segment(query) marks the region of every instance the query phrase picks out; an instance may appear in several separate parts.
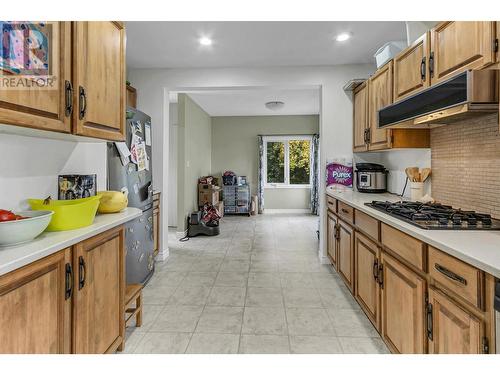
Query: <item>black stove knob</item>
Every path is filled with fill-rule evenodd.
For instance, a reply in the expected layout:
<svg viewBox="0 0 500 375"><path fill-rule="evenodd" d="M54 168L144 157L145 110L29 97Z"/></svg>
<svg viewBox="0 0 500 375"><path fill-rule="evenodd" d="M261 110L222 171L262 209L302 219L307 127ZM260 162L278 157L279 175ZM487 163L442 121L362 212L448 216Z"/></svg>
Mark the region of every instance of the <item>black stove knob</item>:
<svg viewBox="0 0 500 375"><path fill-rule="evenodd" d="M455 226L460 226L461 224L461 218L459 217L454 218L452 219L454 227Z"/></svg>
<svg viewBox="0 0 500 375"><path fill-rule="evenodd" d="M477 223L477 219L474 217L469 217L467 220L468 225L476 225Z"/></svg>
<svg viewBox="0 0 500 375"><path fill-rule="evenodd" d="M445 218L439 218L438 221L440 225L442 225L447 226L448 224L448 218L444 217Z"/></svg>
<svg viewBox="0 0 500 375"><path fill-rule="evenodd" d="M482 220L481 220L483 225L491 225L492 223L492 222L491 218L482 218Z"/></svg>

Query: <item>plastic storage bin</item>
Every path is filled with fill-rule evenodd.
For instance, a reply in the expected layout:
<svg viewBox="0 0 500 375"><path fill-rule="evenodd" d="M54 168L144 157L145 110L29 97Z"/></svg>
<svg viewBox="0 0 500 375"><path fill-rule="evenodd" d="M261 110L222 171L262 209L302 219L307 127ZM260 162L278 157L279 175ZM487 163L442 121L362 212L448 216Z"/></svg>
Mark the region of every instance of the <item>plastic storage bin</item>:
<svg viewBox="0 0 500 375"><path fill-rule="evenodd" d="M376 60L377 69L379 68L394 57L396 55L405 48L407 47L407 43L403 41L391 41L386 43L381 47L377 50L374 56Z"/></svg>

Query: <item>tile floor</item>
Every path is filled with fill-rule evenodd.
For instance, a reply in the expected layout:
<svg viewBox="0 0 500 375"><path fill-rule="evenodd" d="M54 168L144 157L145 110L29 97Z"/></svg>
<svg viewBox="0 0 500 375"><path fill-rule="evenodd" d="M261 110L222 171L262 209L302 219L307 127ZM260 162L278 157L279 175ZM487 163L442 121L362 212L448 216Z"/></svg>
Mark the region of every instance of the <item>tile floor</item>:
<svg viewBox="0 0 500 375"><path fill-rule="evenodd" d="M169 232L170 257L167 262L157 264L156 273L144 290L144 319L142 328L127 328L126 353L380 353L387 353L387 348L331 266L320 264L317 254L317 217L309 215L266 214L251 218L233 216L222 218L221 235L214 237L197 237L181 243L175 237L175 232Z"/></svg>

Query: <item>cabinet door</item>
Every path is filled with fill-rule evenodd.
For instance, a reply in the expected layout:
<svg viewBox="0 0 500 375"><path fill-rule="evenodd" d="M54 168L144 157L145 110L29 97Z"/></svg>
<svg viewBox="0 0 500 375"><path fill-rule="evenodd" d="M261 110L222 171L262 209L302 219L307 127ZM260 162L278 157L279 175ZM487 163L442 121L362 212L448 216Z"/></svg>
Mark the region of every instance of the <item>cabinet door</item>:
<svg viewBox="0 0 500 375"><path fill-rule="evenodd" d="M431 308L428 319L432 319L432 324L429 328L432 334L429 338L429 353L434 354L478 354L482 353L482 339L484 332L484 324L476 317L455 303L438 290L431 288L429 290L429 303Z"/></svg>
<svg viewBox="0 0 500 375"><path fill-rule="evenodd" d="M78 354L96 353L98 354L115 351L124 339L124 290L125 285L124 274L124 230L120 227L83 241L75 246L74 266L75 272L75 296L73 320L74 335L73 339L74 345L74 352Z"/></svg>
<svg viewBox="0 0 500 375"><path fill-rule="evenodd" d="M329 213L328 212L327 219L327 254L331 261L334 266L336 266L337 260L337 252L336 254L337 247L336 230L337 220L335 216Z"/></svg>
<svg viewBox="0 0 500 375"><path fill-rule="evenodd" d="M378 275L382 281L381 290L382 320L382 336L393 352L408 354L417 354L425 352L425 346L426 338L424 334L425 280L393 258L385 253L382 253L381 257L382 263L382 273Z"/></svg>
<svg viewBox="0 0 500 375"><path fill-rule="evenodd" d="M66 291L71 285L71 276L70 272L71 260L71 249L66 249L0 277L0 353L23 354L44 354L71 353L71 294L66 295Z"/></svg>
<svg viewBox="0 0 500 375"><path fill-rule="evenodd" d="M453 21L441 23L431 30L431 60L430 64L431 74L431 85L447 79L460 72L470 69L480 69L494 62L494 22L466 21Z"/></svg>
<svg viewBox="0 0 500 375"><path fill-rule="evenodd" d="M154 211L153 209L153 255L155 256L158 254L159 250L159 238L160 232L159 209L155 209Z"/></svg>
<svg viewBox="0 0 500 375"><path fill-rule="evenodd" d="M379 257L379 250L376 245L358 232L355 232L355 244L354 248L355 256L355 269L354 273L355 277L355 297L369 318L377 329L379 329L380 307L380 289L377 280Z"/></svg>
<svg viewBox="0 0 500 375"><path fill-rule="evenodd" d="M48 35L48 46L50 53L49 74L53 80L53 86L47 87L32 86L24 90L0 88L0 123L69 133L71 129L71 113L66 113L66 83L71 81L71 22L47 22L42 28L43 33ZM4 69L0 69L0 74L4 74L4 78L9 77L9 72ZM68 99L71 104L71 94L69 90ZM12 74L13 78L19 77Z"/></svg>
<svg viewBox="0 0 500 375"><path fill-rule="evenodd" d="M368 87L366 82L355 89L353 96L353 151L367 151L367 146L365 138L366 137L368 108Z"/></svg>
<svg viewBox="0 0 500 375"><path fill-rule="evenodd" d="M74 113L75 133L80 135L111 140L123 140L125 132L125 101L126 97L125 76L125 31L123 25L118 22L106 21L102 22L75 22L73 32L73 44L74 58L73 65L75 81L75 109Z"/></svg>
<svg viewBox="0 0 500 375"><path fill-rule="evenodd" d="M410 46L400 53L394 59L394 101L397 101L407 96L414 94L430 85L430 77L427 71L430 43L429 41L430 33L425 33Z"/></svg>
<svg viewBox="0 0 500 375"><path fill-rule="evenodd" d="M393 61L390 61L381 68L370 78L368 86L368 103L369 141L369 150L378 150L390 148L390 130L386 129L378 129L378 110L392 104L393 100Z"/></svg>
<svg viewBox="0 0 500 375"><path fill-rule="evenodd" d="M337 257L337 269L351 292L354 291L354 233L352 227L340 220L338 220L338 239L337 250L338 248Z"/></svg>

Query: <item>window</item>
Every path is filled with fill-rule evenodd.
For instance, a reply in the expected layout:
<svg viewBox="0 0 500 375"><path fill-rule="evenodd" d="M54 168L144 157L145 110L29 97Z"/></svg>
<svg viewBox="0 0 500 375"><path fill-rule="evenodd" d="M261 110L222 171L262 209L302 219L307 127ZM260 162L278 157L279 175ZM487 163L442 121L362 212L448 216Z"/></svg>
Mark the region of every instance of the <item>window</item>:
<svg viewBox="0 0 500 375"><path fill-rule="evenodd" d="M269 188L276 187L310 187L311 183L311 136L268 136L263 138L264 144L264 153L265 157L264 164L265 187Z"/></svg>

